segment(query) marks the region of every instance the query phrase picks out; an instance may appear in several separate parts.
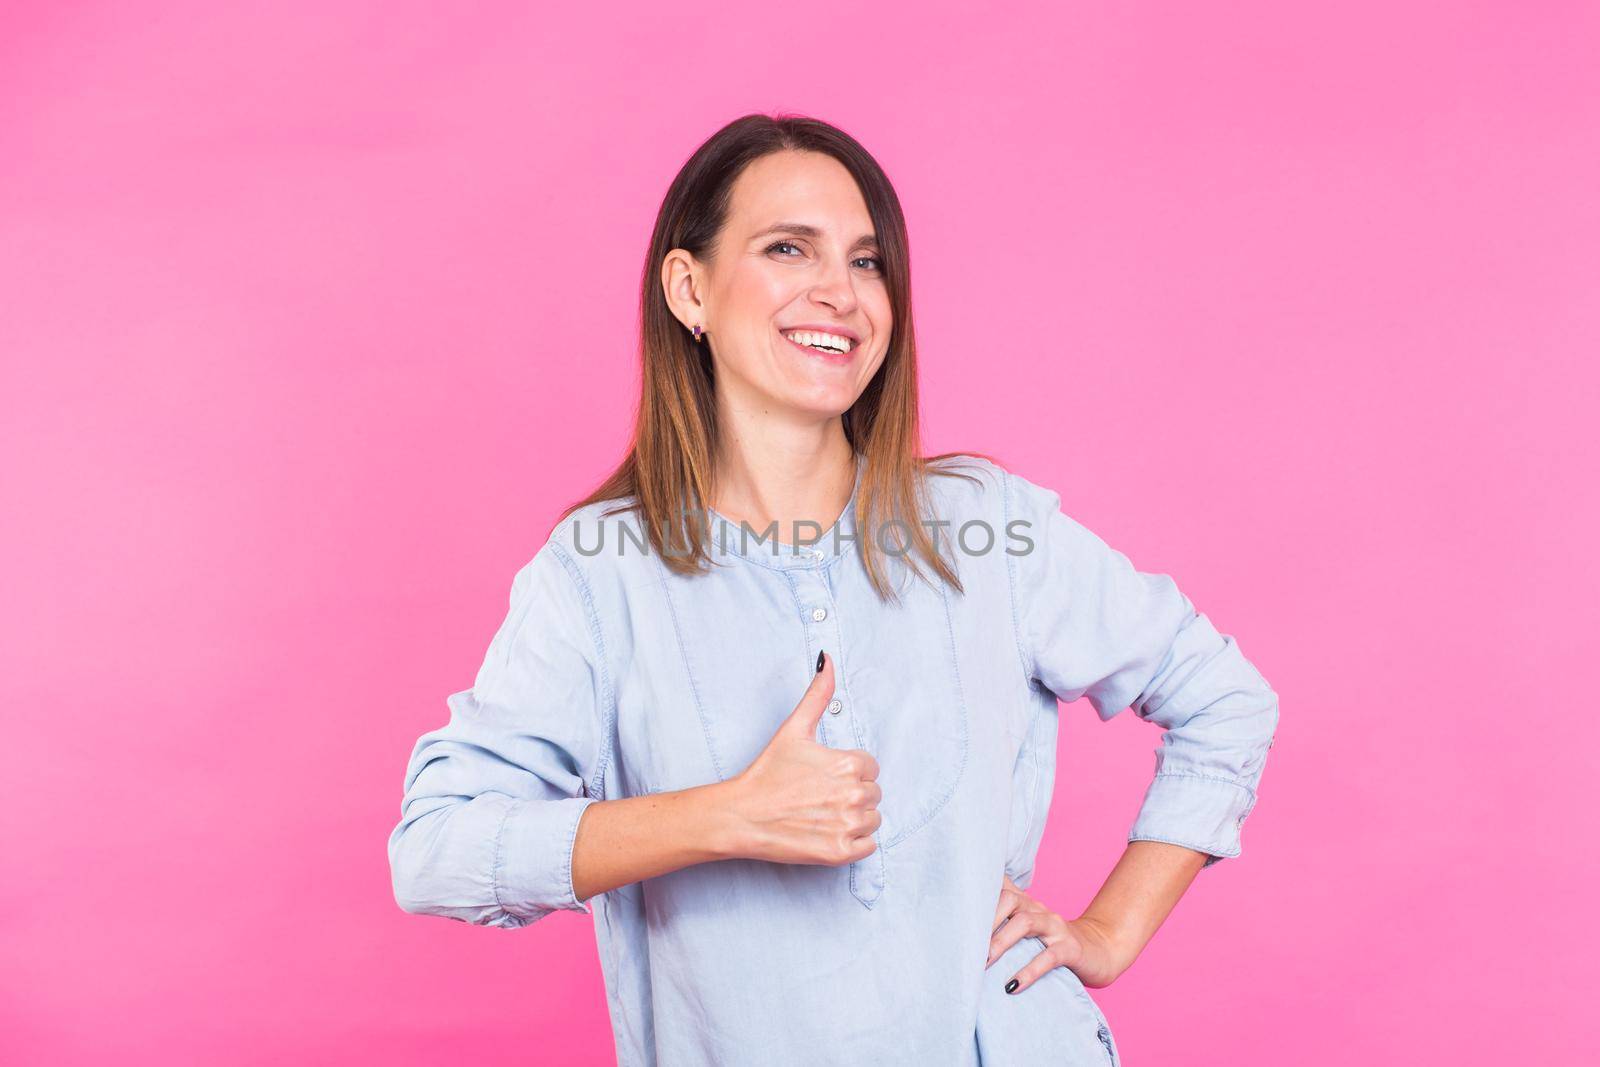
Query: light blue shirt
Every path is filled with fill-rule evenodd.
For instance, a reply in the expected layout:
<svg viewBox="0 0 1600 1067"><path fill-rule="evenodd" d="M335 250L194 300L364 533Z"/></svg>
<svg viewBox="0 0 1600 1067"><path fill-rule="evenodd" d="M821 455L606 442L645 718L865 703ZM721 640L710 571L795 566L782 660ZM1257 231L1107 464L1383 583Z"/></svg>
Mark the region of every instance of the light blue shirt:
<svg viewBox="0 0 1600 1067"><path fill-rule="evenodd" d="M984 967L1003 873L1028 888L1053 791L1059 702L1086 697L1103 721L1127 708L1163 729L1151 779L1127 839L1171 842L1210 854L1205 866L1236 855L1278 720L1277 697L1260 674L1165 575L1145 573L1059 509L1059 495L983 459L968 459L965 478L931 476L929 496L965 591L917 580L889 555L902 602L880 601L855 550L855 495L836 524L811 545L784 543L711 512L713 569L697 576L676 575L648 548L636 515L604 515L616 502L586 506L564 519L512 583L509 608L471 688L448 696L449 723L418 738L406 772L400 821L387 843L396 900L404 911L495 927L522 928L560 908L592 914L620 1065L1117 1064L1116 1045L1105 1017L1072 970L1059 966L1015 996L1002 985L1045 946L1030 936ZM822 745L871 751L881 770L877 850L842 868L738 859L699 864L577 901L571 883L572 848L583 809L596 801L685 788L733 777L753 761L810 684L820 649L835 659L836 693L815 734Z"/></svg>

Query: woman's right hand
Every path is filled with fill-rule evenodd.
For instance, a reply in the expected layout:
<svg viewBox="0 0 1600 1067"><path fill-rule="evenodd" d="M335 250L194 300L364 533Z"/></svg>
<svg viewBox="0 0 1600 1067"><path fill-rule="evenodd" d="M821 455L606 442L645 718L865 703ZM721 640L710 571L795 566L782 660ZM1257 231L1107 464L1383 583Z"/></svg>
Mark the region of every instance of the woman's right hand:
<svg viewBox="0 0 1600 1067"><path fill-rule="evenodd" d="M873 835L882 822L877 806L881 798L877 760L865 750L828 748L815 740L815 730L835 690L833 659L823 654L824 664L789 717L780 726L768 744L747 769L730 781L733 813L739 822L740 857L774 862L839 866L864 859L877 848Z"/></svg>

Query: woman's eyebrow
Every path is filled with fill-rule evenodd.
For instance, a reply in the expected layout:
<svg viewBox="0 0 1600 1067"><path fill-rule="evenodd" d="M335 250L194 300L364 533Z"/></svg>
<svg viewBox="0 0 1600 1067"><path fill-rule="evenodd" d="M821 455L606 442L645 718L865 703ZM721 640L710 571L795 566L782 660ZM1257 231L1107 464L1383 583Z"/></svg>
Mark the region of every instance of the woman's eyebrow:
<svg viewBox="0 0 1600 1067"><path fill-rule="evenodd" d="M781 222L772 225L752 236L751 241L779 233L790 233L814 239L822 237L823 233L819 228L807 224L787 222ZM876 236L870 232L859 237L854 246L866 246L876 249L878 245Z"/></svg>

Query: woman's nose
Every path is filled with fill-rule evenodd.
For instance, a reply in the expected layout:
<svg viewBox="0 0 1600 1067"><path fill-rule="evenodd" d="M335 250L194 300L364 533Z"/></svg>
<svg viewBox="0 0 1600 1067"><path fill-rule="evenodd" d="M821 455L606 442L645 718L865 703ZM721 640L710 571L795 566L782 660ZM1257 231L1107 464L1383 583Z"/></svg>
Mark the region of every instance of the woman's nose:
<svg viewBox="0 0 1600 1067"><path fill-rule="evenodd" d="M854 309L856 300L847 269L838 263L824 269L825 274L812 289L810 296L815 302L829 306L838 314L848 313Z"/></svg>

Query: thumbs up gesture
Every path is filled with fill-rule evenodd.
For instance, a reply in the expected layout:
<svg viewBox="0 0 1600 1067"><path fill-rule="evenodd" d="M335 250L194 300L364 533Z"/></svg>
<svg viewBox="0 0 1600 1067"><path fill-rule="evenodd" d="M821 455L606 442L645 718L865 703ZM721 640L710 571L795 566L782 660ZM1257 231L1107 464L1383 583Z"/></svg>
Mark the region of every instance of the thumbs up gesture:
<svg viewBox="0 0 1600 1067"><path fill-rule="evenodd" d="M731 805L741 827L741 856L775 862L839 866L866 858L877 848L873 835L881 824L877 760L863 749L838 750L815 741L816 727L835 691L834 661L824 653L818 658L822 664L795 708L749 767L732 780Z"/></svg>

